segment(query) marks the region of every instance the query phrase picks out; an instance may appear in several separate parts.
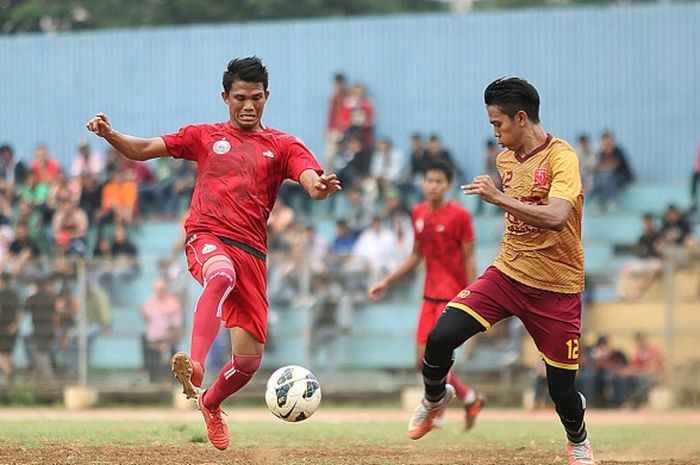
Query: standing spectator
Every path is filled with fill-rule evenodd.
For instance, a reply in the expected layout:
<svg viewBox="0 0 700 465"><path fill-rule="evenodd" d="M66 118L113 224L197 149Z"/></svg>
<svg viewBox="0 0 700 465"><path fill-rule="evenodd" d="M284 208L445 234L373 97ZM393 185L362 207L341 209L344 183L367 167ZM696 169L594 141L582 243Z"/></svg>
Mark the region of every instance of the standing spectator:
<svg viewBox="0 0 700 465"><path fill-rule="evenodd" d="M341 181L346 185L355 187L363 181L369 174L370 167L372 160L372 152L364 145L362 137L355 135L350 138L345 151L342 155L343 160L346 162L342 168L336 164L339 169L338 176Z"/></svg>
<svg viewBox="0 0 700 465"><path fill-rule="evenodd" d="M591 193L593 186L593 174L596 168L597 162L597 155L593 147L587 134L581 134L578 139L577 155L579 155L580 167L580 171L582 175L585 193Z"/></svg>
<svg viewBox="0 0 700 465"><path fill-rule="evenodd" d="M397 239L395 234L389 229L385 227L379 217L375 217L372 221L369 227L360 234L353 250L353 257L360 266L367 270L369 274L368 278L373 281L377 280L382 276L389 272L404 257L397 257Z"/></svg>
<svg viewBox="0 0 700 465"><path fill-rule="evenodd" d="M81 194L81 184L78 178L70 180L63 170L59 170L53 182L49 184L49 189L47 199L47 207L52 212L58 211L65 204L79 202Z"/></svg>
<svg viewBox="0 0 700 465"><path fill-rule="evenodd" d="M694 209L697 209L698 203L697 193L698 189L698 184L700 184L700 143L697 149L694 171L692 179L691 188L691 202Z"/></svg>
<svg viewBox="0 0 700 465"><path fill-rule="evenodd" d="M100 286L95 278L91 277L88 280L86 290L86 329L87 349L88 367L89 365L94 341L101 335L108 335L111 331L112 321L111 304L106 290ZM76 327L69 335L68 356L69 367L71 371L76 372L78 368L79 333Z"/></svg>
<svg viewBox="0 0 700 465"><path fill-rule="evenodd" d="M49 275L41 275L36 280L37 291L26 299L25 310L32 317L33 329L31 340L32 362L36 378L40 380L48 380L53 378L54 372L52 362L52 352L54 344L56 316L55 303L57 298L52 280Z"/></svg>
<svg viewBox="0 0 700 465"><path fill-rule="evenodd" d="M377 142L375 151L371 158L370 170L369 174L372 181L379 189L382 197L385 197L387 192L400 181L401 172L403 165L403 155L399 149L393 147L391 140L387 138L380 138Z"/></svg>
<svg viewBox="0 0 700 465"><path fill-rule="evenodd" d="M79 204L80 208L84 210L88 216L90 223L94 222L95 212L100 208L102 200L102 186L100 185L98 177L94 174L87 174L82 177L80 199Z"/></svg>
<svg viewBox="0 0 700 465"><path fill-rule="evenodd" d="M424 174L429 161L425 144L422 137L419 133L412 133L410 140L411 151L410 154L410 168L412 176L416 185L420 184L422 182L422 178Z"/></svg>
<svg viewBox="0 0 700 465"><path fill-rule="evenodd" d="M53 239L55 243L60 245L68 243L68 247L67 254L74 255L84 256L86 252L88 227L89 226L87 213L78 206L77 202L70 201L60 205L59 209L54 215L52 222L52 227Z"/></svg>
<svg viewBox="0 0 700 465"><path fill-rule="evenodd" d="M336 154L340 140L342 139L345 128L342 117L343 103L348 93L345 76L341 73L337 73L334 78L334 91L330 99L327 125L326 130L326 166L333 166L333 160Z"/></svg>
<svg viewBox="0 0 700 465"><path fill-rule="evenodd" d="M102 176L105 169L105 162L101 154L90 150L90 147L86 140L81 139L78 144L78 152L75 156L71 164L71 177L78 178L87 175L94 175L100 177Z"/></svg>
<svg viewBox="0 0 700 465"><path fill-rule="evenodd" d="M77 364L73 364L70 359L70 352L69 347L72 334L76 331L78 310L80 305L78 299L74 296L73 291L68 280L64 280L55 302L55 314L54 331L58 349L55 355L57 359L57 365L65 368L77 367ZM69 373L71 375L75 375L78 371Z"/></svg>
<svg viewBox="0 0 700 465"><path fill-rule="evenodd" d="M41 144L36 147L34 158L30 166L31 170L35 175L38 183L51 183L55 178L60 168L59 163L49 155L47 147Z"/></svg>
<svg viewBox="0 0 700 465"><path fill-rule="evenodd" d="M366 96L366 91L364 85L360 83L356 83L351 92L344 100L341 115L342 124L345 129L344 138L349 139L355 137L360 137L364 146L369 147L373 146L373 129L375 124L374 117L374 105Z"/></svg>
<svg viewBox="0 0 700 465"><path fill-rule="evenodd" d="M16 292L10 284L10 276L4 272L0 274L0 370L4 374L5 382L12 382L13 379L14 367L12 355L15 342L20 321L20 302Z"/></svg>
<svg viewBox="0 0 700 465"><path fill-rule="evenodd" d="M24 186L21 187L18 192L20 202L24 202L29 204L32 210L34 210L41 215L42 220L48 210L47 203L50 186L48 182L39 182L36 174L33 171L28 173Z"/></svg>
<svg viewBox="0 0 700 465"><path fill-rule="evenodd" d="M26 178L27 169L24 163L20 160L15 159L13 148L7 144L0 146L0 188L11 202L13 198L15 187L23 184Z"/></svg>
<svg viewBox="0 0 700 465"><path fill-rule="evenodd" d="M616 206L618 194L625 186L633 181L633 175L624 153L615 143L613 136L610 132L604 132L601 137L601 151L598 157L597 164L594 170L593 191L592 193L597 196L600 208L604 212Z"/></svg>
<svg viewBox="0 0 700 465"><path fill-rule="evenodd" d="M647 334L642 332L635 333L635 347L634 352L630 358L630 362L628 368L629 393L628 400L634 406L644 405L648 400L651 389L663 383L666 378L666 370L664 358L660 349L649 342Z"/></svg>
<svg viewBox="0 0 700 465"><path fill-rule="evenodd" d="M143 354L145 367L148 372L150 381L154 383L168 383L171 378L170 369L170 358L175 352L175 346L183 334L183 316L182 307L178 299L172 294L168 292L165 280L157 277L153 285L153 295L146 300L141 309L141 315L145 324L145 332L143 338Z"/></svg>

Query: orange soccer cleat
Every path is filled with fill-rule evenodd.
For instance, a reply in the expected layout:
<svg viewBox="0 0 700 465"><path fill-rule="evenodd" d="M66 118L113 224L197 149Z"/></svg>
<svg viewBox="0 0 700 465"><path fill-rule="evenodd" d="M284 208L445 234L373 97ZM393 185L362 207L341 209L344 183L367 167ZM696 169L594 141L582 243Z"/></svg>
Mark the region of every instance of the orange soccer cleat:
<svg viewBox="0 0 700 465"><path fill-rule="evenodd" d="M480 412L485 404L485 398L481 393L477 393L475 401L469 404L465 404L464 408L465 410L465 416L464 429L469 430L473 427L477 417Z"/></svg>
<svg viewBox="0 0 700 465"><path fill-rule="evenodd" d="M171 369L174 375L183 387L183 392L188 398L197 398L198 395L195 389L201 387L204 374L204 370L202 366L199 362L193 361L190 358L185 352L178 352L171 358Z"/></svg>
<svg viewBox="0 0 700 465"><path fill-rule="evenodd" d="M206 406L203 400L206 390L198 397L198 406L203 415L206 424L208 437L211 443L219 450L224 450L228 448L230 436L227 426L223 419L224 411L219 407L210 410Z"/></svg>
<svg viewBox="0 0 700 465"><path fill-rule="evenodd" d="M414 412L410 420L408 428L408 434L410 438L415 440L419 439L432 430L436 426L435 423L436 418L443 414L447 406L455 395L455 391L452 385L447 384L445 396L435 405L428 406L424 398Z"/></svg>

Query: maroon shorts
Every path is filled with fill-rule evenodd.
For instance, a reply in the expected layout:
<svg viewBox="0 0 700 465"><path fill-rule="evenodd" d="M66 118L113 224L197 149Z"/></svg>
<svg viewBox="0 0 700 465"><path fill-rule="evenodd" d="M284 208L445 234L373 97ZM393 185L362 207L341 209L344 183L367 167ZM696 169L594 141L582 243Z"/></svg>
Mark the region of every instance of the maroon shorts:
<svg viewBox="0 0 700 465"><path fill-rule="evenodd" d="M446 306L448 302L447 301L439 302L441 301L423 300L416 333L416 345L425 345L427 341L430 332L437 322Z"/></svg>
<svg viewBox="0 0 700 465"><path fill-rule="evenodd" d="M510 316L516 316L521 320L534 341L544 361L548 364L555 367L574 370L578 369L579 343L581 332L581 295L557 293L530 287L509 277L492 265L481 277L458 294L447 306L463 310L476 319L487 329L499 321Z"/></svg>
<svg viewBox="0 0 700 465"><path fill-rule="evenodd" d="M188 239L185 247L189 271L198 282L203 285L202 269L205 262L209 259L216 256L225 256L231 259L235 272L235 286L233 290L227 297L223 304L220 317L228 328L239 327L251 333L259 341L265 344L266 338L268 304L266 294L266 262L235 246L225 244L213 234L205 233L196 233Z"/></svg>

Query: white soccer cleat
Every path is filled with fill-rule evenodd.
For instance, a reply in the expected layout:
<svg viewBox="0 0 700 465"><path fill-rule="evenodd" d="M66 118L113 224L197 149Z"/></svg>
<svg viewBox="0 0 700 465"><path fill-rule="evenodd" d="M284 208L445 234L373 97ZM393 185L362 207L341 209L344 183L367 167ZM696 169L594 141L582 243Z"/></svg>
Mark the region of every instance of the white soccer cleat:
<svg viewBox="0 0 700 465"><path fill-rule="evenodd" d="M569 465L595 465L595 462L589 440L587 439L581 443L576 443L568 442L568 449Z"/></svg>
<svg viewBox="0 0 700 465"><path fill-rule="evenodd" d="M449 403L455 396L455 390L452 385L447 384L445 396L434 406L430 407L426 405L426 401L424 398L416 408L409 422L408 431L409 438L416 440L421 438L435 427L435 419L444 413Z"/></svg>

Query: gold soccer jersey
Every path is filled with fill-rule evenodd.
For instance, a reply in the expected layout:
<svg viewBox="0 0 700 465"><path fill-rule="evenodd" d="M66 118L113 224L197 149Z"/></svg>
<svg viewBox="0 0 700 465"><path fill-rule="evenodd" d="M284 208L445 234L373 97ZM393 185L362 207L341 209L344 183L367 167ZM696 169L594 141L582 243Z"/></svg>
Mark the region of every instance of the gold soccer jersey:
<svg viewBox="0 0 700 465"><path fill-rule="evenodd" d="M508 196L532 205L546 205L551 198L559 198L571 203L573 210L562 231L543 229L527 224L506 212L506 231L500 252L494 264L503 273L528 286L553 292L570 294L582 292L584 285L584 258L581 240L581 227L583 204L583 192L578 158L572 147L565 141L548 135L545 143L526 156L509 150L500 153L497 159L497 167L503 181L503 191Z"/></svg>

